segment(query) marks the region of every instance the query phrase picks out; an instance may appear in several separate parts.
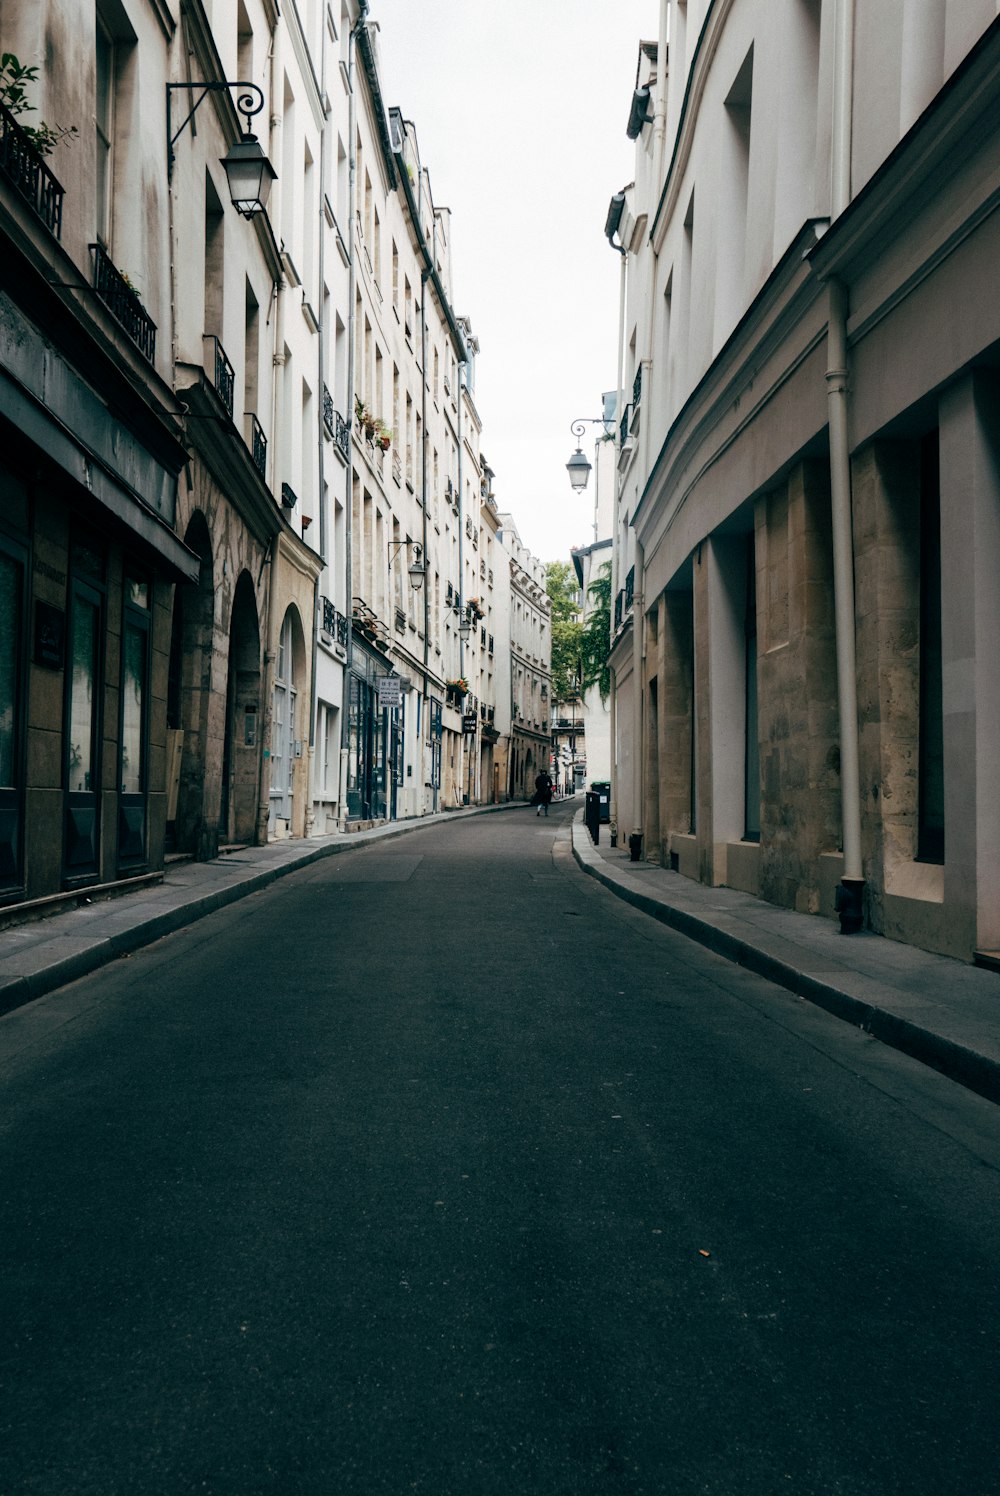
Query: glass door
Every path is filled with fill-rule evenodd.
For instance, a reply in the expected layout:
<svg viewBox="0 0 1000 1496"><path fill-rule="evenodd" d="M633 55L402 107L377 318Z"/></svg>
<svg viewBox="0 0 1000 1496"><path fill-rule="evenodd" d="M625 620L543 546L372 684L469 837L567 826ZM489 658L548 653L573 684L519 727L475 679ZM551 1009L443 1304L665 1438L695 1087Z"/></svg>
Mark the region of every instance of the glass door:
<svg viewBox="0 0 1000 1496"><path fill-rule="evenodd" d="M77 576L73 582L70 611L65 744L65 812L64 875L67 881L94 878L99 872L100 718L102 599L98 590Z"/></svg>
<svg viewBox="0 0 1000 1496"><path fill-rule="evenodd" d="M21 784L23 719L22 698L22 669L24 594L25 577L23 555L0 542L0 889L18 886L21 878Z"/></svg>
<svg viewBox="0 0 1000 1496"><path fill-rule="evenodd" d="M125 586L122 664L118 846L118 866L129 867L145 863L147 856L146 812L147 808L148 707L150 648L150 587L147 581L127 575Z"/></svg>

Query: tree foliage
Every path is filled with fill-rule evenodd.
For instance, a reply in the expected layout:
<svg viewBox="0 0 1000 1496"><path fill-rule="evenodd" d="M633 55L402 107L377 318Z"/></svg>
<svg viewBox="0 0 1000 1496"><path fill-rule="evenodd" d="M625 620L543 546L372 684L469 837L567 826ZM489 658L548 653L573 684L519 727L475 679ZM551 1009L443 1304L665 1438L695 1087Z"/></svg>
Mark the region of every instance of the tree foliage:
<svg viewBox="0 0 1000 1496"><path fill-rule="evenodd" d="M40 155L48 156L59 143L71 141L79 132L77 127L51 126L43 121L34 126L28 125L22 118L25 114L37 112L35 106L28 102L27 86L38 82L38 65L23 65L15 54L4 52L0 57L0 100L10 113L18 119L18 125Z"/></svg>
<svg viewBox="0 0 1000 1496"><path fill-rule="evenodd" d="M546 565L546 587L552 610L552 661L553 695L556 701L572 700L596 685L604 702L610 694L609 652L610 648L611 567L608 561L600 567L588 589L592 610L582 622L579 595L574 569L569 563L553 562Z"/></svg>
<svg viewBox="0 0 1000 1496"><path fill-rule="evenodd" d="M611 563L603 562L588 589L588 595L592 600L593 608L582 627L580 647L581 671L584 689L597 684L603 702L607 700L610 693L610 675Z"/></svg>
<svg viewBox="0 0 1000 1496"><path fill-rule="evenodd" d="M552 652L551 657L553 701L567 701L581 693L580 676L580 658L583 627L579 615L579 593L572 564L564 562L551 562L546 564L546 588L551 607Z"/></svg>

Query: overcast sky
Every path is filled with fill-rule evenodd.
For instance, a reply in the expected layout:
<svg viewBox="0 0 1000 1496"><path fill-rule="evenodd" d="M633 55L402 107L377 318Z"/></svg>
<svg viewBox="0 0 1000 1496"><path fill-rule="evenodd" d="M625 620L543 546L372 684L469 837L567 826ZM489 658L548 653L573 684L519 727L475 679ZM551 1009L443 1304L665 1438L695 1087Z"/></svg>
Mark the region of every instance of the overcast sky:
<svg viewBox="0 0 1000 1496"><path fill-rule="evenodd" d="M570 548L593 539L592 487L583 498L572 495L565 466L575 444L569 430L572 419L600 415L602 391L616 387L620 261L602 234L610 198L634 175L634 147L625 134L641 38L656 39L659 0L371 0L370 17L378 23L385 101L414 123L436 204L451 208L455 311L469 318L481 344L475 398L484 425L481 449L495 472L498 505L513 512L524 543L543 561L568 558ZM583 446L592 462L595 427L589 427Z"/></svg>

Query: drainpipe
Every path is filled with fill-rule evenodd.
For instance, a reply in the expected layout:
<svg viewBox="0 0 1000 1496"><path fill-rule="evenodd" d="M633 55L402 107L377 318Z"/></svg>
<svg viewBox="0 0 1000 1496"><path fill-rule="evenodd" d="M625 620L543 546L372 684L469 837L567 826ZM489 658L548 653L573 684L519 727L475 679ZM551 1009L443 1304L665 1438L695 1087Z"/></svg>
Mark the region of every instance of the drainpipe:
<svg viewBox="0 0 1000 1496"><path fill-rule="evenodd" d="M273 643L273 624L276 559L278 551L278 538L275 534L261 563L257 587L259 593L265 565L268 567L268 586L264 609L263 663L260 711L260 751L256 845L267 845L270 811L271 768L270 752L272 739L274 672L276 653ZM282 273L275 287L275 321L272 363L272 487L278 487L276 469L284 367L285 293L288 285ZM278 159L282 119L276 108L277 62L276 33L272 29L269 61L271 106L269 145L270 159Z"/></svg>
<svg viewBox="0 0 1000 1496"><path fill-rule="evenodd" d="M345 539L344 544L346 651L341 712L341 751L338 820L341 830L346 829L347 816L350 743L350 705L354 647L352 614L353 580L353 434L355 396L356 272L355 218L357 109L354 75L356 38L365 24L368 9L367 0L359 0L358 20L348 36L349 152L348 231L349 293L348 297L346 402L347 456L345 476Z"/></svg>
<svg viewBox="0 0 1000 1496"><path fill-rule="evenodd" d="M459 622L460 626L464 617L461 609L464 604L464 538L463 499L462 408L463 380L465 364L460 362L457 366L457 433L458 455L458 493L459 497L458 524L459 597L460 603ZM465 679L465 641L459 629L459 676ZM465 736L463 731L462 738L462 752L464 760L465 746Z"/></svg>
<svg viewBox="0 0 1000 1496"><path fill-rule="evenodd" d="M421 270L421 369L422 381L421 404L421 499L422 521L422 551L427 572L424 589L424 621L423 666L425 718L425 734L429 726L429 653L430 647L431 583L428 558L427 463L427 447L428 443L427 420L426 315L426 300L429 272L426 266ZM432 811L436 813L438 809L439 788L435 786L432 790ZM423 770L424 753L424 734L421 734L421 766ZM423 232L422 221L418 219L418 228L422 236Z"/></svg>
<svg viewBox="0 0 1000 1496"><path fill-rule="evenodd" d="M317 510L320 528L319 547L322 562L325 568L329 551L325 481L324 425L324 405L326 358L326 322L323 292L325 281L325 248L326 230L324 204L328 142L328 117L326 96L327 50L325 45L322 49L320 87L324 113L324 122L320 138L320 154L318 224L319 237L318 256L317 341L318 387L316 433L317 437ZM308 753L308 794L305 823L305 836L310 837L315 826L317 794L314 779L316 752L318 701L317 675L321 572L314 581L311 676Z"/></svg>
<svg viewBox="0 0 1000 1496"><path fill-rule="evenodd" d="M623 384L628 252L609 237L609 243L620 255L619 337L618 344L618 384L615 417L615 465L612 516L612 563L609 617L609 650L615 629L614 615L620 575L619 530L619 514L621 483L620 463L621 447L621 422L624 411L624 393ZM611 826L617 841L618 807L617 782L617 691L615 670L610 670L610 723L611 743L610 766L611 785L609 813Z"/></svg>
<svg viewBox="0 0 1000 1496"><path fill-rule="evenodd" d="M847 290L841 282L832 279L828 287L828 358L827 375L831 496L842 805L843 877L836 897L842 933L854 933L862 929L864 880L862 859L855 619L855 598L848 407ZM839 0L837 12L832 142L832 219L836 219L850 203L853 88L854 0Z"/></svg>

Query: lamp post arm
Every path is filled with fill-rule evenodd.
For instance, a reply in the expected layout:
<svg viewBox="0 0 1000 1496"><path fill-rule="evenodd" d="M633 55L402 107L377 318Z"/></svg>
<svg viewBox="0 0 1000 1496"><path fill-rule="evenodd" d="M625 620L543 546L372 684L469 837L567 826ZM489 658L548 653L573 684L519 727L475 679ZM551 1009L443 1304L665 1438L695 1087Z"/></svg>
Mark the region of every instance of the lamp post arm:
<svg viewBox="0 0 1000 1496"><path fill-rule="evenodd" d="M172 170L175 157L174 146L204 100L209 93L236 90L247 90L235 99L236 108L244 117L246 124L245 133L249 133L249 119L263 111L265 100L263 91L257 84L247 81L219 81L204 83L167 83L166 103L168 156L168 177ZM199 87L202 91L176 131L172 132L172 92L178 90L192 92Z"/></svg>

